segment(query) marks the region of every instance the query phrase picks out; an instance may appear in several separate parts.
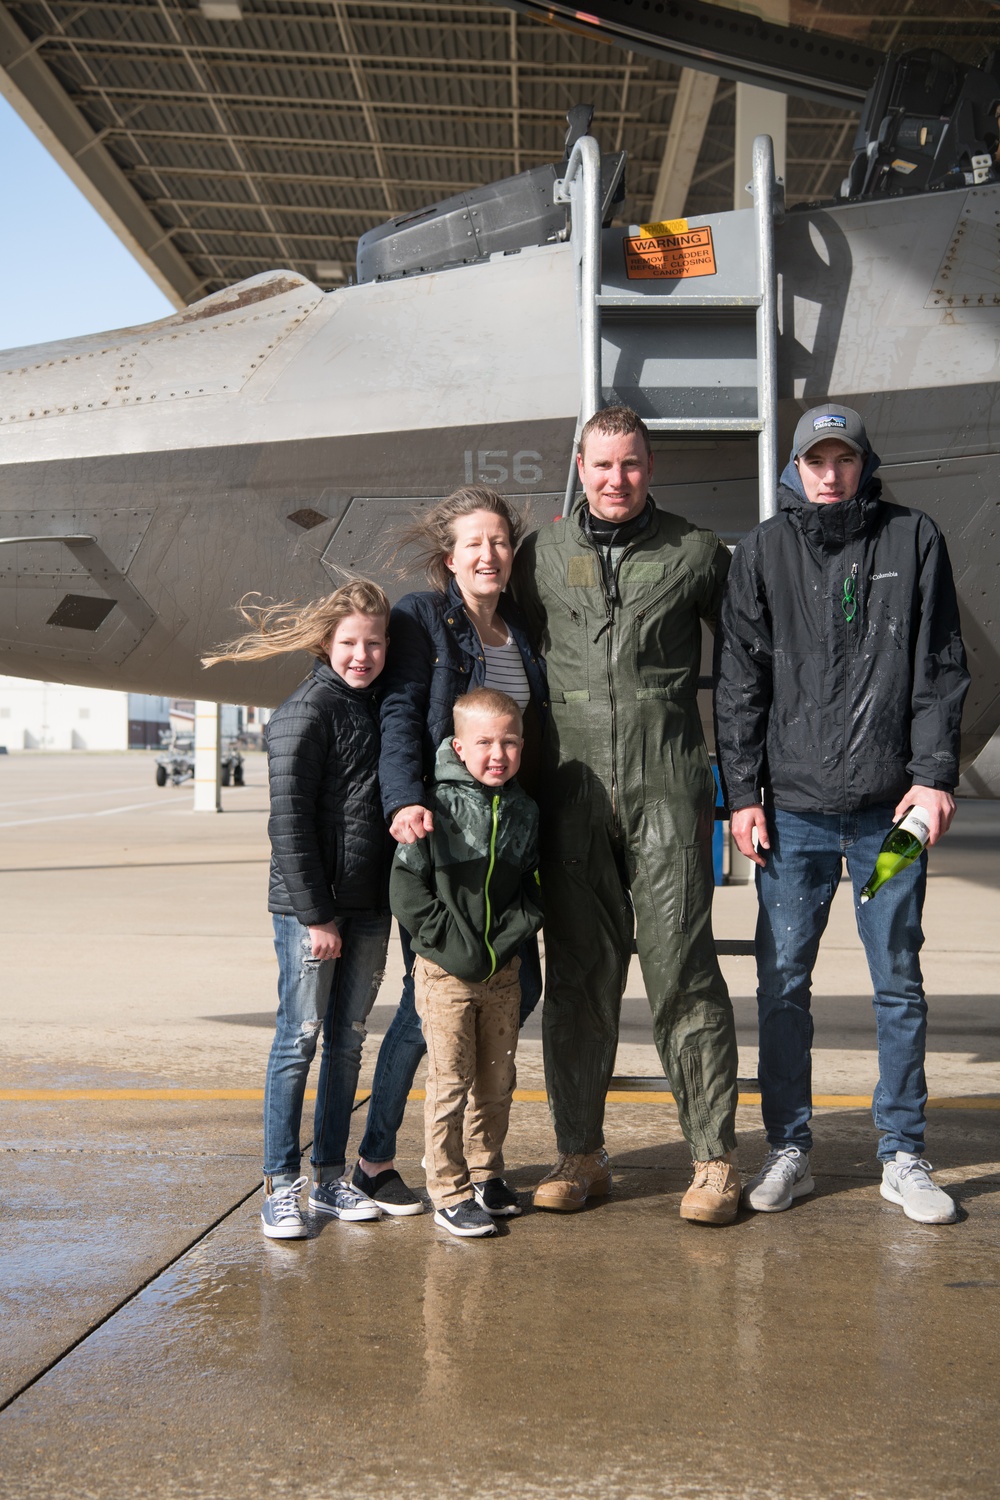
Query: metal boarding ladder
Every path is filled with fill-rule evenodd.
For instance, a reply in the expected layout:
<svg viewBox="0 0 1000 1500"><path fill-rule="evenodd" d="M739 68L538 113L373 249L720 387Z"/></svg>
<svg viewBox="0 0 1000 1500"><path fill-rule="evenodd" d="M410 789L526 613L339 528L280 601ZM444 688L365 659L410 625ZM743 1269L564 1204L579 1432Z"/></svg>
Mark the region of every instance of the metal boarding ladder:
<svg viewBox="0 0 1000 1500"><path fill-rule="evenodd" d="M696 326L731 316L738 347L728 357L745 367L746 315L753 314L755 411L728 415L717 410L690 414L642 415L650 433L684 437L758 435L758 517L762 520L776 512L777 438L777 299L773 227L783 211L782 193L774 174L773 145L769 136L757 136L753 148L753 252L748 284L722 290L676 294L677 281L671 294L645 293L605 284L602 263L600 152L595 138L585 135L576 141L563 179L556 184L556 199L571 206L571 242L574 252L581 373L581 399L563 509L564 517L570 513L577 488L576 448L583 425L604 403L604 394L615 382L605 378L603 325L607 317L644 320L647 328L667 329L673 314ZM670 1094L665 1077L613 1076L611 1092ZM715 948L720 955L753 956L753 940L718 939ZM725 330L714 342L724 372L727 363ZM739 1078L740 1093L757 1090L757 1079ZM745 255L738 274L748 272Z"/></svg>
<svg viewBox="0 0 1000 1500"><path fill-rule="evenodd" d="M629 405L629 392L615 392L614 371L605 370L605 328L613 319L617 326L620 358L631 353L639 364L655 351L659 334L668 345L679 322L695 337L709 338L718 374L716 389L704 393L714 408L682 414L675 408L684 401L682 384L660 393L661 403L676 409L649 416L650 401L640 413L651 433L688 438L758 434L758 513L761 520L775 512L775 481L778 471L777 432L777 362L776 284L773 225L783 211L782 193L775 176L771 137L757 136L753 146L753 212L705 216L732 240L723 249L729 261L719 290L700 290L709 277L674 281L667 293L645 293L626 283L623 268L602 266L600 149L594 137L585 134L575 142L564 178L556 183L556 200L570 204L580 347L581 397L563 513L570 514L576 490L575 448L584 423L605 403L605 391ZM727 389L721 378L728 370L745 375L752 346L753 386L728 387L728 393L743 410L724 412ZM746 220L752 220L752 238L746 235ZM754 411L747 409L752 391ZM699 399L693 392L686 405Z"/></svg>

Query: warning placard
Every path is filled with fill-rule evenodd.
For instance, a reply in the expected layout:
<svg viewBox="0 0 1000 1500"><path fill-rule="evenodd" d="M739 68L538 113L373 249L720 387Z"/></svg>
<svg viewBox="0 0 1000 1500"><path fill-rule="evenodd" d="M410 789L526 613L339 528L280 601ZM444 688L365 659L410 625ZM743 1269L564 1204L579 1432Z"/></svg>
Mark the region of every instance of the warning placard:
<svg viewBox="0 0 1000 1500"><path fill-rule="evenodd" d="M624 254L628 279L678 279L717 274L711 227L703 226L677 233L654 236L626 237L624 241Z"/></svg>

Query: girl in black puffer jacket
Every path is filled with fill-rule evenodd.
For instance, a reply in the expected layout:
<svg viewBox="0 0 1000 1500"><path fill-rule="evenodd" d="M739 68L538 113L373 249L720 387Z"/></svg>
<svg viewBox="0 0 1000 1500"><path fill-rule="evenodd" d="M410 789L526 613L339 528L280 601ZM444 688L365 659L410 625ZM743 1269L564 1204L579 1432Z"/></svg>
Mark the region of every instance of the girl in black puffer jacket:
<svg viewBox="0 0 1000 1500"><path fill-rule="evenodd" d="M345 1219L377 1219L379 1207L344 1181L345 1153L367 1019L383 976L390 925L388 902L389 841L378 794L379 731L375 684L385 662L389 602L379 586L359 579L302 609L279 606L244 613L256 628L203 662L256 659L306 648L316 657L311 674L273 714L266 730L271 801L268 829L272 851L268 900L279 967L277 1024L265 1079L263 1232L270 1238L303 1238L307 1233L297 1196L308 1179L300 1176L299 1130L307 1074L322 1030L322 1049L311 1159L315 1180L308 1199L311 1209Z"/></svg>

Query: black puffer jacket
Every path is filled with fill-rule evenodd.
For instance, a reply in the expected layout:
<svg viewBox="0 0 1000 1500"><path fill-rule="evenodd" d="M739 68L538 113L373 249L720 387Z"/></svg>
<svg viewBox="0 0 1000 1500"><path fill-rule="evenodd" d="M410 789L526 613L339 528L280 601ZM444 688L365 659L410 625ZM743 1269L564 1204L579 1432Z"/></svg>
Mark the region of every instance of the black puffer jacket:
<svg viewBox="0 0 1000 1500"><path fill-rule="evenodd" d="M827 504L809 504L792 465L782 474L778 515L759 525L736 547L716 636L716 735L719 766L729 805L734 811L758 802L763 787L781 810L837 813L896 802L913 783L951 791L958 780L961 711L968 683L955 588L944 539L933 521L923 513L883 502L873 454L855 499ZM850 621L843 604L847 579L858 601Z"/></svg>
<svg viewBox="0 0 1000 1500"><path fill-rule="evenodd" d="M453 707L457 698L484 682L485 658L480 639L467 613L458 586L453 580L446 594L428 590L407 595L391 611L389 630L390 643L382 693L382 745L380 769L382 803L387 820L402 806L429 805L436 753L441 741L453 734ZM531 645L516 606L504 595L498 610L521 654L533 705L542 723L549 709L544 662Z"/></svg>
<svg viewBox="0 0 1000 1500"><path fill-rule="evenodd" d="M315 662L312 673L273 714L266 730L270 792L269 835L272 849L268 908L272 913L293 914L305 926L329 922L339 910L383 909L388 906L388 879L391 851L378 797L379 732L375 688L355 689L347 685L326 662Z"/></svg>

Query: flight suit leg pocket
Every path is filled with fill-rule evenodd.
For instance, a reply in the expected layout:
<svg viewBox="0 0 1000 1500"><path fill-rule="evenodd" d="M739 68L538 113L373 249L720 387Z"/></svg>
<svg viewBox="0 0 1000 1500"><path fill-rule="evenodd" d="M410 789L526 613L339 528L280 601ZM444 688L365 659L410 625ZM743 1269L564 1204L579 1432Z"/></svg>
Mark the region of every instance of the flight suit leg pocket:
<svg viewBox="0 0 1000 1500"><path fill-rule="evenodd" d="M675 845L667 848L654 867L648 857L644 862L651 910L656 913L658 926L662 931L684 936L688 933L696 906L701 873L701 852L698 845Z"/></svg>

